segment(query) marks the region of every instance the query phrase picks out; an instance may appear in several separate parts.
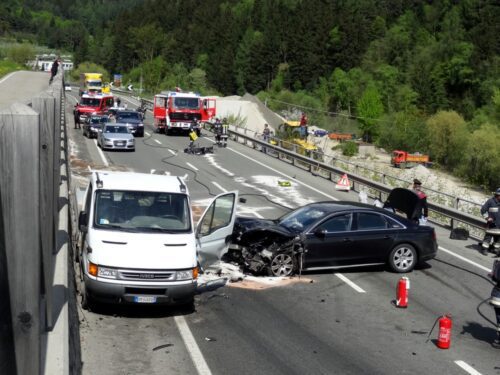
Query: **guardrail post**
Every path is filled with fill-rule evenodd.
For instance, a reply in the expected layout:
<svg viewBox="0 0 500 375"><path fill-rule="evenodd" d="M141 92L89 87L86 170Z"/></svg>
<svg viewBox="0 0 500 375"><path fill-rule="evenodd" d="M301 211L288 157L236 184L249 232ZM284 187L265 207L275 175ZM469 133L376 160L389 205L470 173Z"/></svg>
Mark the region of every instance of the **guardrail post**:
<svg viewBox="0 0 500 375"><path fill-rule="evenodd" d="M40 275L41 263L40 259L39 200L40 189L39 180L39 114L26 105L15 103L7 109L0 112L0 177L0 189L2 193L2 210L4 229L4 236L10 293L11 314L17 374L40 374Z"/></svg>
<svg viewBox="0 0 500 375"><path fill-rule="evenodd" d="M55 137L55 133L59 131L57 125L59 116L56 116L56 98L47 93L43 93L32 99L32 108L40 114L40 186L40 223L42 258L42 270L44 285L43 293L45 298L45 321L47 330L51 330L53 326L52 307L53 254L57 251L55 239L57 232L57 228L55 222L54 210L57 210L58 202L55 198L55 190L59 196L59 185L54 186L54 172L55 152L59 157L59 149L58 144L54 142Z"/></svg>
<svg viewBox="0 0 500 375"><path fill-rule="evenodd" d="M454 206L454 208L458 210L459 206L460 199L459 197L455 197Z"/></svg>

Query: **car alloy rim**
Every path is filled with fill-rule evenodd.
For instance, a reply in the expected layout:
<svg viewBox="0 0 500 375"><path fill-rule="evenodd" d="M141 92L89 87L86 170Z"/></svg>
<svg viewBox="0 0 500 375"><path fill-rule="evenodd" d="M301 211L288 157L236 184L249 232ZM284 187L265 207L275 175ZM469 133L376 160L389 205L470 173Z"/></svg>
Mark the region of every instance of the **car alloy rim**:
<svg viewBox="0 0 500 375"><path fill-rule="evenodd" d="M274 257L271 263L271 270L273 275L278 276L286 276L290 275L293 270L293 260L291 256L287 254L279 254Z"/></svg>
<svg viewBox="0 0 500 375"><path fill-rule="evenodd" d="M414 257L413 253L411 249L407 247L401 247L395 252L394 257L394 263L398 269L403 270L410 268L414 261Z"/></svg>

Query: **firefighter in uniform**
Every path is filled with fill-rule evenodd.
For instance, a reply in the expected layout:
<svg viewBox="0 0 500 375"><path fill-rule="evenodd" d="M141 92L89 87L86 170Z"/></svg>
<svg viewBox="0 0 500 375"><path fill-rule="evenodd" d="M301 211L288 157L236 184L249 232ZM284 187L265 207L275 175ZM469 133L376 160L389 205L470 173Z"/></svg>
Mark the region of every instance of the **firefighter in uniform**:
<svg viewBox="0 0 500 375"><path fill-rule="evenodd" d="M485 232L485 236L482 242L481 247L481 252L486 255L490 247L492 241L493 239L493 245L494 251L496 255L500 255L500 234L491 233L496 230L500 232L500 186L495 192L493 197L487 200L482 207L480 212L487 221L487 227Z"/></svg>
<svg viewBox="0 0 500 375"><path fill-rule="evenodd" d="M225 121L223 121L221 127L221 137L222 147L227 147L228 134L228 130L229 124Z"/></svg>
<svg viewBox="0 0 500 375"><path fill-rule="evenodd" d="M214 129L215 135L216 144L219 146L223 145L222 144L222 124L219 118L216 118L215 121L213 129Z"/></svg>

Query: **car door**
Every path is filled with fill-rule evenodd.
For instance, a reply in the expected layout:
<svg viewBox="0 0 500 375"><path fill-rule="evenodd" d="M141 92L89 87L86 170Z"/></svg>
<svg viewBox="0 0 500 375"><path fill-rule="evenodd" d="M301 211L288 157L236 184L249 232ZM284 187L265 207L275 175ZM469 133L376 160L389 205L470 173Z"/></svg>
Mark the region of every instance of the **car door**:
<svg viewBox="0 0 500 375"><path fill-rule="evenodd" d="M352 256L352 240L351 235L352 213L341 213L329 217L311 229L306 235L306 246L307 252L304 258L304 268L311 269L317 269L339 267L348 264Z"/></svg>
<svg viewBox="0 0 500 375"><path fill-rule="evenodd" d="M210 204L205 210L198 223L196 228L197 252L198 263L204 268L219 261L227 249L230 237L232 236L236 213L238 194L237 190L232 192L224 193L214 198Z"/></svg>
<svg viewBox="0 0 500 375"><path fill-rule="evenodd" d="M389 220L383 214L376 212L358 212L355 214L352 235L355 246L355 250L354 259L357 264L363 264L384 263L393 245L398 229L392 227Z"/></svg>

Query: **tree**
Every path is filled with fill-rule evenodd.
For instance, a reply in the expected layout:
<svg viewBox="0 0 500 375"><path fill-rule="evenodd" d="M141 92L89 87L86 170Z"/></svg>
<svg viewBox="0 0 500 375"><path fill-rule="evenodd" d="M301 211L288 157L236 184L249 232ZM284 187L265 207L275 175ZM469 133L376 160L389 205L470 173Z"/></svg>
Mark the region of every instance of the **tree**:
<svg viewBox="0 0 500 375"><path fill-rule="evenodd" d="M440 111L432 116L426 121L428 132L430 157L435 161L443 165L453 169L459 165L463 158L464 152L467 146L468 136L467 126L463 118L456 111Z"/></svg>
<svg viewBox="0 0 500 375"><path fill-rule="evenodd" d="M465 177L472 182L481 185L486 188L495 189L500 185L500 153L497 151L500 150L500 134L497 126L490 124L484 124L481 128L473 132L471 136L459 170L461 176Z"/></svg>
<svg viewBox="0 0 500 375"><path fill-rule="evenodd" d="M19 64L24 65L29 61L34 59L35 55L35 50L32 45L27 43L15 45L8 49L7 54L8 58L13 61Z"/></svg>
<svg viewBox="0 0 500 375"><path fill-rule="evenodd" d="M373 138L378 135L380 118L384 112L384 108L378 91L374 84L370 84L366 89L357 104L357 110L356 110L361 129L363 133L363 139L368 142L372 142Z"/></svg>

